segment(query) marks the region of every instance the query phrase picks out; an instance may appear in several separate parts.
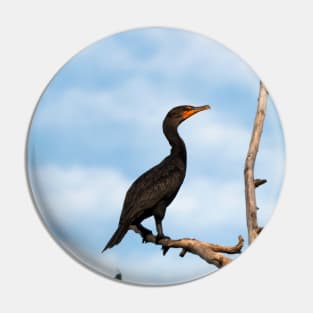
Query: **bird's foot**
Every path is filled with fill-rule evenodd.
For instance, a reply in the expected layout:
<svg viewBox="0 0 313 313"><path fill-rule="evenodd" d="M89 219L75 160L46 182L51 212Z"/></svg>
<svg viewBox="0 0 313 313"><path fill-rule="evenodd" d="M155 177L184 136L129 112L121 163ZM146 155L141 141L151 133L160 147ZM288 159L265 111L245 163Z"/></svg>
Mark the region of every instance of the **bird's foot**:
<svg viewBox="0 0 313 313"><path fill-rule="evenodd" d="M171 238L167 236L163 235L157 235L156 239L156 243L161 244L161 242L160 241L165 239L166 240L170 240ZM163 256L166 255L166 254L170 248L168 246L162 245L162 252Z"/></svg>
<svg viewBox="0 0 313 313"><path fill-rule="evenodd" d="M162 235L157 235L156 238L156 243L160 243L161 240L168 239L166 240L172 239L168 236Z"/></svg>
<svg viewBox="0 0 313 313"><path fill-rule="evenodd" d="M148 230L147 230L143 232L142 235L142 243L147 243L148 242L147 237L150 235L152 235L152 231Z"/></svg>

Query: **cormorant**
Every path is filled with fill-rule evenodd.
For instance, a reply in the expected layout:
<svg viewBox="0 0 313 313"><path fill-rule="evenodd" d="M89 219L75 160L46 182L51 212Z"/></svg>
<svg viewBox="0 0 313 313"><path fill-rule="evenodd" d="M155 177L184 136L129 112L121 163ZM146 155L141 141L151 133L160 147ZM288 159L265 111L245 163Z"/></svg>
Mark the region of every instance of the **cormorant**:
<svg viewBox="0 0 313 313"><path fill-rule="evenodd" d="M117 245L123 238L129 229L130 225L137 227L142 234L151 234L152 232L140 224L144 219L153 216L155 220L157 232L157 240L168 237L164 236L162 226L162 221L164 217L167 206L172 202L184 180L186 171L186 148L184 142L178 133L177 128L180 123L196 113L211 108L208 104L200 107L188 106L179 106L170 110L163 121L163 130L164 134L172 148L170 155L166 157L163 161L140 176L130 187L126 194L120 218L118 227L112 237L102 251L103 252L107 249Z"/></svg>

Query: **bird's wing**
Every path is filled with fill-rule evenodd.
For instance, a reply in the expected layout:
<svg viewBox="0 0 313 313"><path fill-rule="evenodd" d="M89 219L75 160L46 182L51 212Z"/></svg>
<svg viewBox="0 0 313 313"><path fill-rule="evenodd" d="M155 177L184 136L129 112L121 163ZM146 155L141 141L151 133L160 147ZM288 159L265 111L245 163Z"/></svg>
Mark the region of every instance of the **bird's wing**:
<svg viewBox="0 0 313 313"><path fill-rule="evenodd" d="M130 223L144 212L144 211L153 207L159 202L163 200L168 200L176 194L183 181L185 174L183 170L175 165L164 162L154 167L139 177L130 187L126 195L120 219L120 222L126 221Z"/></svg>

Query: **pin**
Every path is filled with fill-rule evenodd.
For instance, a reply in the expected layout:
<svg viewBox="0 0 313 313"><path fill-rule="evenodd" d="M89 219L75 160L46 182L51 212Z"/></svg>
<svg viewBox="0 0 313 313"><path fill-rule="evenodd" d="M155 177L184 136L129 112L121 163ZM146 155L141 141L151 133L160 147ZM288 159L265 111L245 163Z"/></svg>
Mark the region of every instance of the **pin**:
<svg viewBox="0 0 313 313"><path fill-rule="evenodd" d="M265 85L249 66L238 56L217 42L199 34L184 30L159 27L149 27L122 32L101 40L83 50L66 63L50 82L39 100L32 119L27 140L27 175L33 201L43 223L53 237L66 252L88 268L104 276L121 282L142 285L171 285L194 280L222 268L234 260L258 237L262 237L262 232L276 205L284 176L285 158L284 140L280 120L272 99Z"/></svg>

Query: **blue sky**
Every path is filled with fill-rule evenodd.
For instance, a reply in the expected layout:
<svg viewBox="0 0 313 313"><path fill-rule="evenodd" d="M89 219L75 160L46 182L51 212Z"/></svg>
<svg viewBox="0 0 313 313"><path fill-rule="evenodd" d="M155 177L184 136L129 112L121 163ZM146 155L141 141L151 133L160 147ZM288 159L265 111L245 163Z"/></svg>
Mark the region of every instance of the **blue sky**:
<svg viewBox="0 0 313 313"><path fill-rule="evenodd" d="M99 41L78 53L59 71L49 84L40 99L34 115L29 135L28 150L28 173L36 204L51 233L69 251L98 271L112 278L119 269L126 281L148 284L164 284L180 282L203 276L216 269L197 257L187 254L183 260L178 256L179 251L171 249L165 258L156 245L142 244L138 235L129 231L121 244L103 254L99 253L116 228L124 196L132 181L145 171L162 160L171 151L162 131L162 119L173 106L188 104L200 105L210 104L212 109L192 117L180 126L179 131L187 146L188 159L186 179L177 197L167 210L164 225L165 233L173 238L190 237L209 242L234 245L240 233L246 238L246 232L243 167L255 115L259 86L259 77L236 55L215 41L191 32L164 28L146 28L121 33ZM277 202L284 172L284 142L279 118L271 98L269 98L266 119L255 171L256 177L268 179L268 183L257 190L260 225L266 224ZM145 224L155 230L153 221L147 220Z"/></svg>

